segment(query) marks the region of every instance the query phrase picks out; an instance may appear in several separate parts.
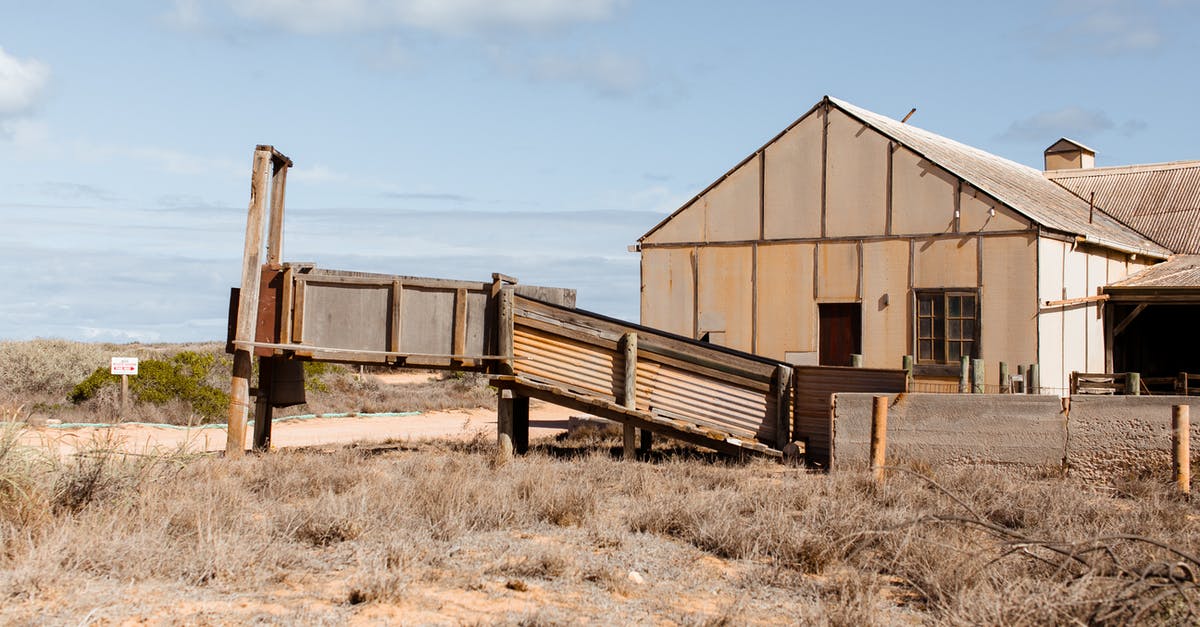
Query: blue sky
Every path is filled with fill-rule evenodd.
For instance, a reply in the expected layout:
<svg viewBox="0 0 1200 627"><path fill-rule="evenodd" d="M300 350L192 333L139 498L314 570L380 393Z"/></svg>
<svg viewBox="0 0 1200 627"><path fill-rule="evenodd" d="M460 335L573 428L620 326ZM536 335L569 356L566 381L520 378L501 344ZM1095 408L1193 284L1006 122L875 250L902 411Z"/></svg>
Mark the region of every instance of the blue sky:
<svg viewBox="0 0 1200 627"><path fill-rule="evenodd" d="M697 2L618 0L214 0L72 2L0 2L0 272L0 338L60 337L112 341L186 341L223 338L228 290L238 279L252 148L256 143L272 143L297 162L289 179L285 258L334 268L484 280L495 270L535 283L576 287L582 307L633 320L638 312L638 258L624 247L828 94L897 118L917 106L913 124L1029 165L1040 166L1041 150L1063 134L1093 146L1099 166L1200 158L1197 70L1200 0L897 3Z"/></svg>

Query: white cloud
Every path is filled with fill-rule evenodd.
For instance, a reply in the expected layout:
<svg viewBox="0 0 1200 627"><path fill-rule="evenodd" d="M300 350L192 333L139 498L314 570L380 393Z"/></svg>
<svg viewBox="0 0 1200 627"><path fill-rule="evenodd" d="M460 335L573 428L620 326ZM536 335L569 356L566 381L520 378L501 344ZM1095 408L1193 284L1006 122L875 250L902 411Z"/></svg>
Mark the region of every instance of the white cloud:
<svg viewBox="0 0 1200 627"><path fill-rule="evenodd" d="M349 181L351 178L349 175L336 171L326 166L317 164L309 167L299 166L289 168L288 177L290 181L319 184L324 183L337 183Z"/></svg>
<svg viewBox="0 0 1200 627"><path fill-rule="evenodd" d="M610 53L604 53L593 56L573 58L557 56L534 59L527 68L528 76L536 81L559 82L577 82L587 86L604 96L618 96L631 94L644 84L645 71L641 62L637 59Z"/></svg>
<svg viewBox="0 0 1200 627"><path fill-rule="evenodd" d="M1060 54L1072 51L1084 50L1111 56L1136 52L1148 52L1159 48L1164 42L1164 37L1156 20L1140 1L1132 0L1060 0L1057 8L1063 26L1047 33L1045 48L1051 53Z"/></svg>
<svg viewBox="0 0 1200 627"><path fill-rule="evenodd" d="M35 59L21 59L7 53L4 49L0 47L0 118L20 116L29 113L40 103L50 76L49 66Z"/></svg>
<svg viewBox="0 0 1200 627"><path fill-rule="evenodd" d="M310 34L379 30L403 26L443 33L460 33L496 28L543 29L574 23L606 20L617 7L625 4L626 0L236 0L229 3L235 14L296 32Z"/></svg>
<svg viewBox="0 0 1200 627"><path fill-rule="evenodd" d="M207 26L207 21L201 6L201 0L174 0L171 9L160 17L162 22L172 27L187 31L201 31Z"/></svg>

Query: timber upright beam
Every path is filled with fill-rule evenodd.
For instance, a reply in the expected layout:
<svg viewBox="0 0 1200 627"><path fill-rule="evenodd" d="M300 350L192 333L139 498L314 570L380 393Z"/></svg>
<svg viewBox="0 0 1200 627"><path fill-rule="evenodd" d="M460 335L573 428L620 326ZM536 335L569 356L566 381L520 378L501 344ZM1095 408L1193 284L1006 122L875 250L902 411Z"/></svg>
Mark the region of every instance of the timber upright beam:
<svg viewBox="0 0 1200 627"><path fill-rule="evenodd" d="M629 332L622 336L621 343L623 354L623 379L622 406L632 410L636 410L636 379L638 339L636 332ZM637 433L636 427L629 423L623 423L623 459L632 460L636 459Z"/></svg>
<svg viewBox="0 0 1200 627"><path fill-rule="evenodd" d="M504 449L504 440L508 439L515 453L522 454L528 451L529 429L529 398L511 390L498 390L497 418L498 440L500 448ZM497 354L506 357L496 366L497 374L506 375L513 375L514 307L514 291L512 287L503 285L505 277L494 276L493 291L498 300L496 309L497 331Z"/></svg>
<svg viewBox="0 0 1200 627"><path fill-rule="evenodd" d="M250 408L249 393L249 384L252 371L252 358L250 346L255 340L262 261L263 233L267 194L267 170L275 150L265 146L259 146L254 150L251 184L251 195L248 209L242 272L234 333L234 354L227 425L226 457L237 458L244 454L246 425Z"/></svg>
<svg viewBox="0 0 1200 627"><path fill-rule="evenodd" d="M288 168L292 166L293 162L270 146L258 146L256 150L270 150L272 164L269 218L267 228L266 265L272 269L277 270L282 268L282 243L286 179ZM259 369L258 392L255 405L255 417L252 448L256 451L269 451L273 421L273 406L271 402L271 390L274 360L258 356ZM291 277L284 277L286 281Z"/></svg>

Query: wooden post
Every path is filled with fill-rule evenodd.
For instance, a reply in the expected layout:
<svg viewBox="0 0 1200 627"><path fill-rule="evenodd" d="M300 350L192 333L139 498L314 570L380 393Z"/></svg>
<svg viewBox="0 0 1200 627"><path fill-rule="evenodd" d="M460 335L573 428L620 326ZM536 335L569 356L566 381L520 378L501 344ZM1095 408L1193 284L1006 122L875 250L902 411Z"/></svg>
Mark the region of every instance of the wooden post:
<svg viewBox="0 0 1200 627"><path fill-rule="evenodd" d="M1126 394L1136 396L1141 394L1141 380L1140 373L1135 372L1127 373Z"/></svg>
<svg viewBox="0 0 1200 627"><path fill-rule="evenodd" d="M1180 493L1186 496L1190 494L1190 421L1188 405L1172 405L1172 457L1175 481Z"/></svg>
<svg viewBox="0 0 1200 627"><path fill-rule="evenodd" d="M259 365L258 390L255 406L255 418L252 449L256 451L268 452L270 448L273 414L273 407L271 403L271 392L275 360L271 358L260 358L258 360Z"/></svg>
<svg viewBox="0 0 1200 627"><path fill-rule="evenodd" d="M497 390L497 433L499 445L503 448L505 439L507 439L509 446L512 446L514 438L513 409L513 393L509 390Z"/></svg>
<svg viewBox="0 0 1200 627"><path fill-rule="evenodd" d="M128 388L128 374L122 374L121 377L120 402L120 416L123 420L127 410Z"/></svg>
<svg viewBox="0 0 1200 627"><path fill-rule="evenodd" d="M1028 375L1027 390L1029 394L1041 394L1040 383L1040 369L1039 364L1035 363L1034 364L1030 364L1027 370Z"/></svg>
<svg viewBox="0 0 1200 627"><path fill-rule="evenodd" d="M1019 390L1014 390L1020 393L1026 393L1026 385L1025 378L1026 370L1024 365L1017 365L1017 373L1021 380L1021 385Z"/></svg>
<svg viewBox="0 0 1200 627"><path fill-rule="evenodd" d="M999 389L1000 393L1011 393L1011 382L1009 376L1009 368L1007 362L999 362Z"/></svg>
<svg viewBox="0 0 1200 627"><path fill-rule="evenodd" d="M781 451L791 440L790 426L791 420L790 404L793 368L785 365L779 365L776 369L773 381L773 387L776 412L775 418L776 428L776 448Z"/></svg>
<svg viewBox="0 0 1200 627"><path fill-rule="evenodd" d="M873 406L870 439L870 464L874 482L878 485L882 485L884 478L884 468L886 464L886 440L888 405L889 400L887 396L878 395L873 398Z"/></svg>
<svg viewBox="0 0 1200 627"><path fill-rule="evenodd" d="M246 344L254 341L258 311L265 206L267 193L266 186L267 170L273 151L259 147L254 151L250 201L248 208L240 289L234 338L235 346L231 381L230 402L227 421L226 457L237 458L244 454L245 442L245 428L250 408L249 385L252 369L252 358L250 349Z"/></svg>
<svg viewBox="0 0 1200 627"><path fill-rule="evenodd" d="M965 355L960 357L960 368L959 393L969 393L970 389L970 357Z"/></svg>
<svg viewBox="0 0 1200 627"><path fill-rule="evenodd" d="M863 366L863 354L850 354L851 362L851 367L860 368Z"/></svg>
<svg viewBox="0 0 1200 627"><path fill-rule="evenodd" d="M904 355L902 358L902 368L906 374L906 387L911 385L913 381L914 363L913 355Z"/></svg>
<svg viewBox="0 0 1200 627"><path fill-rule="evenodd" d="M281 266L282 256L282 236L287 169L293 165L291 160L269 147L260 146L259 150L265 148L271 150L272 156L272 183L267 241L267 264L273 266Z"/></svg>
<svg viewBox="0 0 1200 627"><path fill-rule="evenodd" d="M624 333L621 341L623 353L623 379L622 402L623 406L630 409L636 409L636 375L638 338L635 332ZM636 459L637 435L637 430L633 425L626 423L623 427L623 459L632 460Z"/></svg>
<svg viewBox="0 0 1200 627"><path fill-rule="evenodd" d="M512 375L514 371L513 353L514 333L514 290L510 287L502 287L499 292L498 315L498 338L497 355L505 356L505 360L496 366L497 373L504 375Z"/></svg>
<svg viewBox="0 0 1200 627"><path fill-rule="evenodd" d="M985 391L985 371L984 360L980 359L973 359L971 371L972 388L971 392L975 394L983 394Z"/></svg>

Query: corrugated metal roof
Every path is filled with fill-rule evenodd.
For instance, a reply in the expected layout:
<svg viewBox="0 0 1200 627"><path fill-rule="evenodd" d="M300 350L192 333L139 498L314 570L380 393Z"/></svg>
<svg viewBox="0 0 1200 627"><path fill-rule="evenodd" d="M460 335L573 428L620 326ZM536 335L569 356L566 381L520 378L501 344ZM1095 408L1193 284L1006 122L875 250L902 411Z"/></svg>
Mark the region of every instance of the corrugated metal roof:
<svg viewBox="0 0 1200 627"><path fill-rule="evenodd" d="M1049 171L1044 175L1083 198L1088 198L1094 192L1097 206L1162 245L1177 253L1200 253L1200 160L1133 166Z"/></svg>
<svg viewBox="0 0 1200 627"><path fill-rule="evenodd" d="M1121 281L1111 284L1108 288L1193 288L1200 287L1200 255L1181 255L1173 255L1168 261L1154 265Z"/></svg>
<svg viewBox="0 0 1200 627"><path fill-rule="evenodd" d="M1124 251L1164 258L1172 252L1102 211L1096 211L1089 221L1089 203L1073 193L1047 179L1041 171L861 108L829 96L829 101L836 107L961 178L1039 224L1050 229L1085 237L1090 242Z"/></svg>

